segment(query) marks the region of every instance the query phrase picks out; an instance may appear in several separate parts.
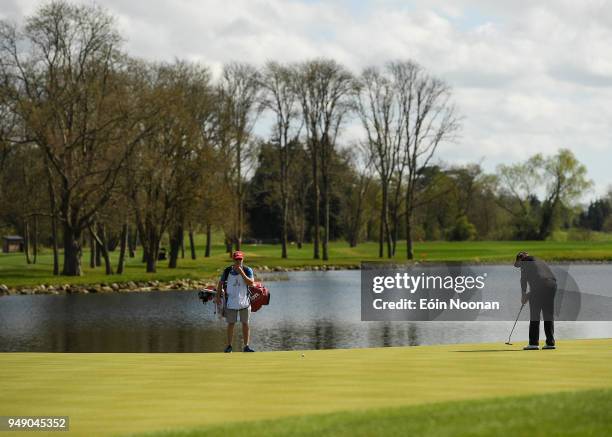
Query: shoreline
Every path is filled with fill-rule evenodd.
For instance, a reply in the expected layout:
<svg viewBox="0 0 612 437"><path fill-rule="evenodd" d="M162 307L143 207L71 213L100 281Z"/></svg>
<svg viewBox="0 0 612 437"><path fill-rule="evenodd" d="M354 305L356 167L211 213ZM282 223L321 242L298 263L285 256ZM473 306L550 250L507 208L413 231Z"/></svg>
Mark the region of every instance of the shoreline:
<svg viewBox="0 0 612 437"><path fill-rule="evenodd" d="M151 280L129 281L111 281L98 283L78 284L48 284L8 286L0 282L0 296L29 295L51 295L84 294L127 293L138 292L165 291L196 291L216 281L215 277L195 279L190 278L178 279L170 281ZM276 266L272 267L264 265L260 266L252 266L255 271L263 276L266 281L280 281L289 279L284 277L276 277L283 273L306 271L334 271L361 270L361 264L339 265L311 265L286 267ZM449 264L490 265L504 265L508 264L497 261L416 261L413 265L424 264ZM612 265L612 260L549 260L549 264L562 264L569 263L585 265ZM395 265L402 265L404 264L385 261L380 263ZM377 263L380 261L366 261L370 263Z"/></svg>

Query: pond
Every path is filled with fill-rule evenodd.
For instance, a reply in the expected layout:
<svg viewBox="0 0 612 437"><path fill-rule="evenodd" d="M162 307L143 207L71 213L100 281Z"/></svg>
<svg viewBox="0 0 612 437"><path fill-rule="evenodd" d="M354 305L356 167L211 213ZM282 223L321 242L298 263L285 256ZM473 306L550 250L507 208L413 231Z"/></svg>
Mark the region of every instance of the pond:
<svg viewBox="0 0 612 437"><path fill-rule="evenodd" d="M0 297L0 351L82 352L221 352L225 345L225 323L213 314L213 304L204 305L198 300L196 291L164 291L157 292L74 295L21 295ZM514 322L398 322L361 322L360 271L352 271L294 272L283 274L288 280L266 282L272 295L270 305L252 315L252 347L259 351L400 346L431 344L498 342L503 345ZM611 296L609 289L612 277L612 265L585 265L572 266L571 274L579 285L585 284L591 293ZM558 339L612 337L612 322L562 322L555 323ZM527 321L520 321L512 339L519 342L527 339ZM518 272L507 267L507 277L518 291ZM239 346L242 338L237 328L234 345ZM611 320L611 315L602 315L599 320Z"/></svg>

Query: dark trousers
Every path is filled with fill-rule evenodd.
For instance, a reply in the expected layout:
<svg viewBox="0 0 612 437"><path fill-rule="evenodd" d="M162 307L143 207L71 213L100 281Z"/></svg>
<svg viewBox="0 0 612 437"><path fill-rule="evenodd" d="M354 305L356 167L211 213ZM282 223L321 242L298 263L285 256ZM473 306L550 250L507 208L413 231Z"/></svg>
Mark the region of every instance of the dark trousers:
<svg viewBox="0 0 612 437"><path fill-rule="evenodd" d="M546 345L555 346L554 331L554 300L556 292L556 284L540 287L536 290L531 291L529 300L530 312L529 341L530 345L539 345L540 316L541 314L544 321L544 330L546 338Z"/></svg>

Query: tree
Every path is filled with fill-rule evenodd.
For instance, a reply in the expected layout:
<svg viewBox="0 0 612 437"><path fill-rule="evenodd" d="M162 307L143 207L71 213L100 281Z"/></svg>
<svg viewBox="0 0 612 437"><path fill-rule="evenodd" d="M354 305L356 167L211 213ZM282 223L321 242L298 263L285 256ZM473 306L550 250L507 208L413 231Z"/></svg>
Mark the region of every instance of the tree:
<svg viewBox="0 0 612 437"><path fill-rule="evenodd" d="M391 181L398 165L403 171L401 149L404 134L403 115L398 97L396 84L388 69L383 73L376 67L369 67L364 70L359 78L356 102L359 115L366 134L366 148L369 158L378 174L382 193L380 213L379 246L379 257L383 257L383 242L386 241L388 258L392 257L391 234L389 223L389 194Z"/></svg>
<svg viewBox="0 0 612 437"><path fill-rule="evenodd" d="M346 167L352 171L344 177L342 186L343 190L342 197L344 201L345 205L342 209L344 212L344 224L345 234L350 247L356 247L360 240L365 223L366 210L368 209L368 200L377 189L371 171L371 160L368 151L363 148L353 147L350 152L346 154Z"/></svg>
<svg viewBox="0 0 612 437"><path fill-rule="evenodd" d="M276 144L279 157L279 167L280 173L279 177L281 228L281 258L287 258L289 199L289 173L291 165L289 148L291 143L296 141L301 127L297 125L299 121L298 97L292 79L292 72L290 67L273 62L268 62L265 67L261 79L261 86L264 91L262 102L263 106L272 112L276 116L272 131L272 142Z"/></svg>
<svg viewBox="0 0 612 437"><path fill-rule="evenodd" d="M243 168L248 155L251 137L252 130L259 113L260 74L255 67L245 63L229 63L224 66L219 94L219 104L222 120L219 124L221 145L227 154L227 160L226 164L228 173L227 181L233 186L236 208L233 237L236 250L240 250L243 235L244 217L244 192L243 188L244 178Z"/></svg>
<svg viewBox="0 0 612 437"><path fill-rule="evenodd" d="M544 161L543 170L543 177L546 188L546 195L543 202L542 215L542 220L540 226L540 239L546 239L552 232L554 226L555 218L559 210L562 205L569 205L576 200L588 189L592 186L592 181L587 179L587 170L585 166L579 162L569 149L562 149L555 155L550 157Z"/></svg>
<svg viewBox="0 0 612 437"><path fill-rule="evenodd" d="M354 81L351 73L334 60L320 59L305 62L297 66L294 73L294 85L299 98L306 134L306 143L309 151L312 164L312 173L314 200L314 250L313 257L319 260L320 228L320 197L322 188L324 206L324 233L322 245L323 253L323 260L329 260L328 247L330 227L330 195L331 175L330 170L331 160L342 123L352 107L350 100L354 87Z"/></svg>
<svg viewBox="0 0 612 437"><path fill-rule="evenodd" d="M136 89L155 111L156 116L147 120L145 128L152 133L140 141L137 148L130 158L125 172L127 192L133 210L144 252L147 272L156 272L161 239L165 232L170 229L171 235L170 267L176 266L185 220L196 206L193 201L203 181L203 163L208 145L204 143L201 128L202 112L211 111L212 90L209 84L209 72L205 68L180 62L172 64L133 65Z"/></svg>
<svg viewBox="0 0 612 437"><path fill-rule="evenodd" d="M119 172L131 152L133 145L123 141L123 131L137 121L129 116L132 102L126 98L121 79L123 56L119 49L121 39L115 28L112 17L96 6L75 6L60 0L43 6L32 16L27 18L23 30L4 22L0 26L0 73L4 87L4 98L12 103L26 136L23 140L37 144L50 167L53 176L50 180L58 184L53 187L58 202L56 212L63 229L64 262L62 273L66 275L81 275L81 234L92 222L96 214L105 207L115 186Z"/></svg>
<svg viewBox="0 0 612 437"><path fill-rule="evenodd" d="M311 196L313 184L312 180L309 176L310 169L308 159L308 153L301 142L296 141L289 150L292 156L290 159L293 165L292 170L292 176L289 180L289 210L288 215L290 228L295 238L298 249L301 249L304 241L308 219L308 201Z"/></svg>
<svg viewBox="0 0 612 437"><path fill-rule="evenodd" d="M536 154L525 161L509 165L499 165L497 169L498 183L498 204L513 216L515 228L515 238L524 239L537 239L539 231L539 213L540 203L537 199L536 191L540 186L542 182L541 168L543 164L543 158L541 154Z"/></svg>
<svg viewBox="0 0 612 437"><path fill-rule="evenodd" d="M449 86L439 79L432 76L417 64L411 61L392 62L389 67L392 73L399 102L402 124L402 154L406 164L407 172L406 177L405 226L407 245L407 259L414 259L412 232L412 220L414 211L417 205L416 198L418 191L417 179L420 171L430 163L439 145L444 142L452 141L461 125L454 106L451 102L451 90Z"/></svg>
<svg viewBox="0 0 612 437"><path fill-rule="evenodd" d="M580 217L580 225L586 228L598 231L602 231L605 223L608 217L612 216L612 202L606 198L600 198L590 203L586 211L583 212Z"/></svg>
<svg viewBox="0 0 612 437"><path fill-rule="evenodd" d="M501 205L517 219L517 228L522 231L528 224L529 232L521 231L520 234L528 238L546 239L551 234L555 224L556 217L562 206L569 206L581 196L593 183L586 178L587 171L585 166L578 161L570 150L561 148L557 154L549 157L544 157L540 154L536 154L524 162L507 166L503 165L498 167L498 173L500 184ZM538 199L537 190L544 187L544 195L542 203Z"/></svg>

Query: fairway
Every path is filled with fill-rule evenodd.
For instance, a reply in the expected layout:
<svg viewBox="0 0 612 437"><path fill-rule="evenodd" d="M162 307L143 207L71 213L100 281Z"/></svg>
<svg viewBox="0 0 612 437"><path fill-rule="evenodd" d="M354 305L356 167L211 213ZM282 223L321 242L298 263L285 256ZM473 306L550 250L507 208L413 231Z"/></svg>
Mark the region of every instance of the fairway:
<svg viewBox="0 0 612 437"><path fill-rule="evenodd" d="M559 350L523 352L518 345L506 347L501 339L499 344L451 345L396 348L309 351L301 352L278 352L247 354L68 354L11 353L0 354L0 365L2 369L0 409L3 415L69 415L72 435L112 435L213 426L235 421L277 419L284 417L350 411L360 411L434 403L608 388L612 388L612 340L590 340L558 341Z"/></svg>

